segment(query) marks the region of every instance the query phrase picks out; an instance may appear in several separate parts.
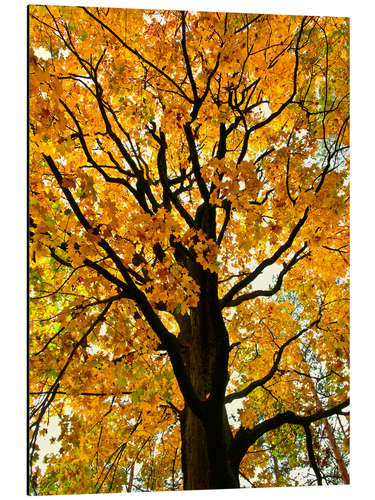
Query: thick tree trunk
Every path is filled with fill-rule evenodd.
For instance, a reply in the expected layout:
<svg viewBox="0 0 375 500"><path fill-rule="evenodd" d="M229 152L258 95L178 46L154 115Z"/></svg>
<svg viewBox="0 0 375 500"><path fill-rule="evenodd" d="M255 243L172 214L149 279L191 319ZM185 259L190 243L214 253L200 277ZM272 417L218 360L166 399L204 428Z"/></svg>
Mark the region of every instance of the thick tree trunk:
<svg viewBox="0 0 375 500"><path fill-rule="evenodd" d="M207 417L204 421L197 417L189 407L185 408L181 417L182 461L182 466L184 481L184 489L190 490L203 489L235 488L239 487L238 475L233 471L229 459L229 448L232 441L232 437L224 404L223 402L207 410ZM185 346L185 363L194 388L199 398L204 402L215 387L215 359L218 354L218 335L214 313L210 305L210 298L206 296L205 287L201 287L201 299L197 308L191 311L189 317L180 322L181 333L179 337L181 344Z"/></svg>
<svg viewBox="0 0 375 500"><path fill-rule="evenodd" d="M207 441L205 431L201 420L197 418L189 408L185 408L181 420L182 461L183 483L184 490L209 489L211 484L209 471L210 467L209 463Z"/></svg>
<svg viewBox="0 0 375 500"><path fill-rule="evenodd" d="M232 438L227 420L225 409L222 418L216 419L209 419L205 426L202 422L189 408L185 408L181 420L182 456L182 467L185 490L212 489L239 488L239 482L238 472L233 469L229 460L229 446Z"/></svg>
<svg viewBox="0 0 375 500"><path fill-rule="evenodd" d="M199 399L205 403L204 417L200 418L186 405L181 417L182 461L184 488L189 490L204 489L235 488L239 487L238 471L234 472L230 462L229 450L233 439L228 422L224 402L224 398L228 375L229 340L219 305L217 274L205 270L186 254L180 247L176 247L176 257L188 270L200 287L200 297L198 305L185 316L176 317L180 327L179 341L183 352L184 362L194 389ZM209 238L216 239L216 217L215 208L205 203L197 209L196 221Z"/></svg>

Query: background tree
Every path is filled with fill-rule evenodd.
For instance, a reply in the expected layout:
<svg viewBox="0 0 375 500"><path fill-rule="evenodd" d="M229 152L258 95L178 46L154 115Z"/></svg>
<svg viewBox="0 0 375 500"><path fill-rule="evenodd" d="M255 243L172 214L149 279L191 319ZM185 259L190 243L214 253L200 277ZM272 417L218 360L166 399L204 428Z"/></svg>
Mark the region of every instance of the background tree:
<svg viewBox="0 0 375 500"><path fill-rule="evenodd" d="M239 488L241 476L254 485L295 484L298 470L307 484L310 471L318 484L339 481L321 473L330 443L319 435L323 420L340 414L341 427L330 424L338 447L347 446L348 366L348 69L348 19L337 18L32 6L30 10L30 320L30 486L35 494L174 489ZM47 434L51 417L59 423L58 450L45 458L46 469L42 472L38 463L38 435ZM276 275L269 286L262 277L267 273ZM313 383L319 382L319 408Z"/></svg>

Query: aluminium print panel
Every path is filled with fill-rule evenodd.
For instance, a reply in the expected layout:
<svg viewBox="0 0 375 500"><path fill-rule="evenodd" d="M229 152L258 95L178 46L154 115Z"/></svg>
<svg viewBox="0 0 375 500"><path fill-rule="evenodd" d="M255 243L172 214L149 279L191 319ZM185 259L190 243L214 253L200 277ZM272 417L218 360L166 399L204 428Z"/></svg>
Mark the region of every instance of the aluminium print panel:
<svg viewBox="0 0 375 500"><path fill-rule="evenodd" d="M30 495L214 489L256 487L349 484L349 22L347 18L34 5L29 7L29 286L29 412L30 438L28 479Z"/></svg>

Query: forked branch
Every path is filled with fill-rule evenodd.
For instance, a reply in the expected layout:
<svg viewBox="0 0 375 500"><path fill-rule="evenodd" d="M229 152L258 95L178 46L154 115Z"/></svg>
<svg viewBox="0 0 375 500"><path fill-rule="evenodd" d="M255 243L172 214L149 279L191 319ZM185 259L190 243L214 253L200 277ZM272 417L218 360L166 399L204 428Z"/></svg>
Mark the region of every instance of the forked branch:
<svg viewBox="0 0 375 500"><path fill-rule="evenodd" d="M298 415L291 411L287 411L283 413L279 413L273 417L257 424L251 429L241 426L234 437L231 448L231 462L233 467L237 469L249 448L262 436L268 432L277 429L285 424L299 425L305 428L314 422L330 416L342 414L342 410L349 405L350 400L346 399L345 401L332 407L327 410L319 411L311 415L305 416Z"/></svg>

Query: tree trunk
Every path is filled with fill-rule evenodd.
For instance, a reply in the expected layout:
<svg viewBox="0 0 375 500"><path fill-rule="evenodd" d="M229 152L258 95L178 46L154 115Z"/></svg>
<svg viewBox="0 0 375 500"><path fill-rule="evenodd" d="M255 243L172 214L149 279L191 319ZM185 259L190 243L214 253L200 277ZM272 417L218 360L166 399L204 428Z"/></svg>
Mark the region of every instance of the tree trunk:
<svg viewBox="0 0 375 500"><path fill-rule="evenodd" d="M271 451L271 455L273 463L273 467L275 475L275 485L278 486L280 485L280 480L282 477L279 466L278 461L275 455Z"/></svg>
<svg viewBox="0 0 375 500"><path fill-rule="evenodd" d="M330 424L327 419L324 419L324 423L323 423L330 445L332 451L334 456L337 463L338 469L344 484L350 484L350 477L340 450L335 438L333 430ZM314 384L310 383L314 396L316 403L317 408L320 412L324 409L320 400Z"/></svg>
<svg viewBox="0 0 375 500"><path fill-rule="evenodd" d="M219 489L232 488L239 488L239 481L238 472L233 469L229 460L229 445L232 438L227 419L226 413L224 409L222 418L217 419L209 419L205 425L202 422L189 408L185 408L181 417L182 460L183 486L185 490Z"/></svg>
<svg viewBox="0 0 375 500"><path fill-rule="evenodd" d="M209 463L207 441L203 424L194 414L189 408L185 408L181 420L181 432L182 450L181 448L182 458L183 486L185 490L205 489L209 489L211 484L209 470L210 468Z"/></svg>
<svg viewBox="0 0 375 500"><path fill-rule="evenodd" d="M217 407L208 408L207 417L203 420L197 417L187 405L184 410L181 417L182 467L185 490L209 489L234 488L239 487L238 473L233 472L229 459L229 448L232 441L232 437L223 400ZM190 316L179 321L181 330L179 338L184 349L185 363L194 388L199 398L204 402L215 387L215 359L218 354L218 336L215 313L211 307L211 299L206 295L207 287L201 285L201 299L197 308L190 311Z"/></svg>
<svg viewBox="0 0 375 500"><path fill-rule="evenodd" d="M234 471L230 462L229 451L233 438L229 425L224 403L225 390L228 380L228 371L229 339L219 306L217 274L203 268L180 248L176 247L175 257L183 264L200 287L199 304L184 316L175 315L180 327L179 339L186 368L198 398L205 403L205 416L200 418L186 405L181 417L182 467L184 482L184 489L191 490L206 489L239 488L238 472ZM216 214L214 206L204 203L197 210L196 221L209 238L216 239Z"/></svg>

